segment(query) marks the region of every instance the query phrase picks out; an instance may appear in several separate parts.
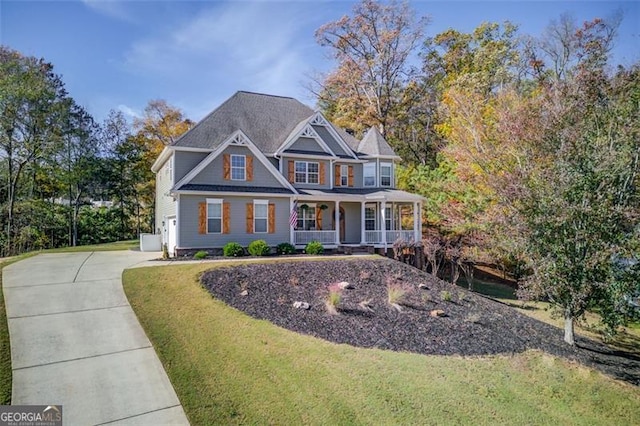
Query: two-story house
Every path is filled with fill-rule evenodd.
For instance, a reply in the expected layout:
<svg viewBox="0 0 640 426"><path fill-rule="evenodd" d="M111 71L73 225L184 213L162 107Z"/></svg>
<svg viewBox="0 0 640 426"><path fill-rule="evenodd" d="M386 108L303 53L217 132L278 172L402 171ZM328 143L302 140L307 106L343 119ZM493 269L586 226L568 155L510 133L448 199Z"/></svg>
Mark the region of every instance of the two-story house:
<svg viewBox="0 0 640 426"><path fill-rule="evenodd" d="M156 232L160 233L171 254L178 255L200 249L219 249L232 240L246 247L252 240L263 239L272 247L286 241L302 249L309 241L319 241L327 248L354 246L390 247L397 239L420 240L420 212L423 199L419 196L395 189L395 168L399 158L376 128L372 127L361 140L332 124L324 116L292 98L245 92L235 94L173 143L165 148L152 167L156 177Z"/></svg>

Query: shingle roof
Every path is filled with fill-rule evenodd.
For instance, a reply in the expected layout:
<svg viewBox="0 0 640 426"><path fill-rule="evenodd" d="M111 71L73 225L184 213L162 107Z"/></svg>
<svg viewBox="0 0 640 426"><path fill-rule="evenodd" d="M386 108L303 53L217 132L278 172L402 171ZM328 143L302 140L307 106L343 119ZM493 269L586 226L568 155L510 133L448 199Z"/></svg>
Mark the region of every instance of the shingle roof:
<svg viewBox="0 0 640 426"><path fill-rule="evenodd" d="M265 154L273 154L296 129L300 130L315 113L312 109L293 98L242 91L238 91L178 139L173 145L184 147L214 149L224 142L237 130L243 131L256 146ZM329 124L356 154L361 155L395 155L394 151L374 126L369 130L361 142L341 128L329 123Z"/></svg>
<svg viewBox="0 0 640 426"><path fill-rule="evenodd" d="M284 97L239 91L203 119L174 143L175 146L206 148L215 148L224 142L235 131L242 130L261 151L266 154L273 153L284 141L298 123L314 114L313 110L295 99L288 97Z"/></svg>
<svg viewBox="0 0 640 426"><path fill-rule="evenodd" d="M374 156L382 155L387 156L395 156L396 154L375 126L370 128L358 146L356 151L359 153Z"/></svg>
<svg viewBox="0 0 640 426"><path fill-rule="evenodd" d="M293 194L293 192L287 188L277 187L267 187L245 186L216 185L198 184L187 184L180 187L178 190L189 191L218 192L237 192L260 193L289 194Z"/></svg>

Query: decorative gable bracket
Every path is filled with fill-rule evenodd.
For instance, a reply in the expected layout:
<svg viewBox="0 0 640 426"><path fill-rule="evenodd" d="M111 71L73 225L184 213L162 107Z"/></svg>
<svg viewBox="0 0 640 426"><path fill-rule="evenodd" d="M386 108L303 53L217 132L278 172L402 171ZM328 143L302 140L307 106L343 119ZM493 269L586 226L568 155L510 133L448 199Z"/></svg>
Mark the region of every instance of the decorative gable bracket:
<svg viewBox="0 0 640 426"><path fill-rule="evenodd" d="M315 115L310 122L310 124L315 125L328 126L328 124L326 120L324 118L321 113L316 113Z"/></svg>
<svg viewBox="0 0 640 426"><path fill-rule="evenodd" d="M248 141L246 137L243 132L239 131L237 131L232 137L229 141L229 144L234 145L248 145Z"/></svg>

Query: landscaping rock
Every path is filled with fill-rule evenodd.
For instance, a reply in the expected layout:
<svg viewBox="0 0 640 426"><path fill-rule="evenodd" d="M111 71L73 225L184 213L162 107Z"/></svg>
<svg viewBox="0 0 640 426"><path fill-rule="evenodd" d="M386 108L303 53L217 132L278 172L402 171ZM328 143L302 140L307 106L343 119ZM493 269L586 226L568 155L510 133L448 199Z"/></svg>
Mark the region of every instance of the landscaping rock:
<svg viewBox="0 0 640 426"><path fill-rule="evenodd" d="M428 286L424 283L420 283L418 286L418 288L426 290L428 290Z"/></svg>
<svg viewBox="0 0 640 426"><path fill-rule="evenodd" d="M240 295L243 296L247 296L249 294L248 291L249 290L245 290L241 292Z"/></svg>
<svg viewBox="0 0 640 426"><path fill-rule="evenodd" d="M433 317L442 317L446 316L446 313L442 310L431 310L430 312L430 316Z"/></svg>
<svg viewBox="0 0 640 426"><path fill-rule="evenodd" d="M293 303L293 307L297 309L309 310L310 308L310 304L306 302L298 301L297 301Z"/></svg>
<svg viewBox="0 0 640 426"><path fill-rule="evenodd" d="M636 353L626 352L577 335L575 347L570 347L563 342L563 330L521 314L509 306L472 293L465 293L465 303L446 303L447 321L430 313L441 298L441 293L458 294L458 287L410 266L390 259L370 259L249 264L211 269L202 275L202 284L215 297L252 317L269 321L280 327L333 342L368 348L374 347L392 350L437 355L477 356L519 353L530 350L537 350L583 363L621 380L640 385L640 358ZM291 301L308 301L320 307L327 299L327 283L344 282L352 284L354 288L343 292L339 304L339 315L328 315L325 309L303 309L301 303L300 308L292 309ZM412 283L412 287L402 298L402 315L389 307L387 282L401 275L404 283ZM251 298L241 296L237 286L242 282L250 282ZM363 306L375 309L375 315ZM417 290L420 283L428 287ZM296 279L299 285L288 285Z"/></svg>
<svg viewBox="0 0 640 426"><path fill-rule="evenodd" d="M352 289L354 288L353 285L346 281L343 281L338 283L338 287L343 290L348 289Z"/></svg>

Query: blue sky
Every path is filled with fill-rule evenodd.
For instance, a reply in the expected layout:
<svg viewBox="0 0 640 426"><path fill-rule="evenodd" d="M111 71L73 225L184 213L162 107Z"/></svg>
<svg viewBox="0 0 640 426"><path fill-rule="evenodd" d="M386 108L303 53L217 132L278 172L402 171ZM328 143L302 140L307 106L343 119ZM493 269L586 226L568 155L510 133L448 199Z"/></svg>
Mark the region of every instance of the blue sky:
<svg viewBox="0 0 640 426"><path fill-rule="evenodd" d="M350 13L354 2L310 1L111 1L99 0L57 1L1 0L0 5L0 42L27 55L42 57L54 64L56 73L61 74L70 94L98 120L104 119L110 109L120 109L130 117L140 113L150 99L163 99L180 108L190 119L199 120L237 90L247 90L295 97L313 107L314 99L304 87L309 75L330 69L333 65L326 49L319 47L314 40L314 32L321 25ZM419 15L430 15L431 22L426 29L427 35L434 35L450 27L463 31L470 31L483 22L508 20L519 25L521 33L539 35L552 19L558 19L562 13L570 13L577 22L610 15L619 8L625 13L615 54L615 62L629 65L640 60L640 2L592 1L559 2L555 1L415 1L410 3Z"/></svg>

